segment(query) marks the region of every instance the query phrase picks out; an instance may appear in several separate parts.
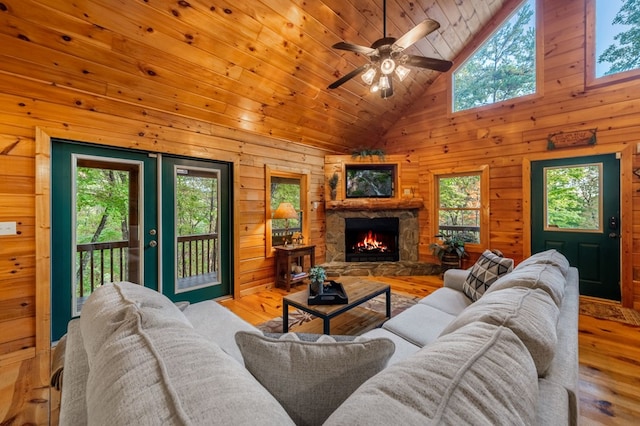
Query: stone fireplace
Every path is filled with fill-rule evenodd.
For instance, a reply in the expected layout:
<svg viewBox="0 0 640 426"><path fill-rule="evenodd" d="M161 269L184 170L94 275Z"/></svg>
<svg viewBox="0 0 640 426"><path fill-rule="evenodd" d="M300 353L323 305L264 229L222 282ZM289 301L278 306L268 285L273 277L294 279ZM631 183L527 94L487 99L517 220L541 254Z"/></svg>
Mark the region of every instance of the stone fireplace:
<svg viewBox="0 0 640 426"><path fill-rule="evenodd" d="M417 209L408 209L406 210L330 210L326 212L326 262L369 261L403 261L418 262L419 229ZM369 259L353 260L358 257L349 253L350 260L348 256L346 232L346 224L347 220L355 224L358 229L368 228L362 232L374 231L369 225L390 221L381 221L377 219L394 219L390 222L397 221L397 242L393 241L395 254L392 260L387 255L379 256L371 255ZM384 225L384 233L388 232L389 225Z"/></svg>

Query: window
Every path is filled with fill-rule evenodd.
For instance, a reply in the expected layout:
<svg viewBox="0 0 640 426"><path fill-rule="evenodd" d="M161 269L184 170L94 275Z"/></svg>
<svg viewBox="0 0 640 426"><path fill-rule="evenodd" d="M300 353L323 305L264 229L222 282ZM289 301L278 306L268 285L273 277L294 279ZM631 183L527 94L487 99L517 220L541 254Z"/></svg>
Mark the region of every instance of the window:
<svg viewBox="0 0 640 426"><path fill-rule="evenodd" d="M301 173L279 170L267 166L266 173L267 192L266 197L266 238L267 256L272 255L272 246L283 245L285 239L290 243L293 236L301 235L304 242L308 242L309 235L308 200L308 173ZM273 218L275 212L282 203L291 203L298 217L288 219L279 219Z"/></svg>
<svg viewBox="0 0 640 426"><path fill-rule="evenodd" d="M634 70L640 69L640 2L632 0L589 0L587 12L587 43L588 55L587 68L588 78L592 83L595 79L604 82L639 75Z"/></svg>
<svg viewBox="0 0 640 426"><path fill-rule="evenodd" d="M488 167L484 166L478 170L459 171L455 173L447 172L434 172L435 200L436 204L434 222L434 235L441 235L454 236L462 239L469 248L480 250L488 245L488 225L489 221L488 212Z"/></svg>
<svg viewBox="0 0 640 426"><path fill-rule="evenodd" d="M521 96L532 94L536 92L536 35L535 0L527 0L514 13L484 44L453 73L453 112L460 111L495 103Z"/></svg>
<svg viewBox="0 0 640 426"><path fill-rule="evenodd" d="M545 206L545 230L574 230L602 232L601 196L602 186L602 163L565 167L552 167L544 169Z"/></svg>

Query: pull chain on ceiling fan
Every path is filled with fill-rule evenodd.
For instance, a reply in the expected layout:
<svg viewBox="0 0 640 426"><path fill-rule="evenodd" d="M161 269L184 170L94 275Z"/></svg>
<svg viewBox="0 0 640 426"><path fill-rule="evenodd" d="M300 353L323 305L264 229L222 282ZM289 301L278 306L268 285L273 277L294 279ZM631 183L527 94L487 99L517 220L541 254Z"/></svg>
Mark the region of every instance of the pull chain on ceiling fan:
<svg viewBox="0 0 640 426"><path fill-rule="evenodd" d="M352 71L328 86L329 89L335 89L347 81L361 74L361 78L370 88L371 92L380 92L381 98L387 98L393 95L393 72L400 81L404 80L411 70L406 66L429 69L444 72L451 68L453 62L434 58L404 54L403 51L421 39L439 28L441 24L431 19L426 19L398 39L391 37L386 37L386 0L383 0L383 38L376 41L369 47L342 42L334 44L333 48L362 54L368 57L370 62Z"/></svg>

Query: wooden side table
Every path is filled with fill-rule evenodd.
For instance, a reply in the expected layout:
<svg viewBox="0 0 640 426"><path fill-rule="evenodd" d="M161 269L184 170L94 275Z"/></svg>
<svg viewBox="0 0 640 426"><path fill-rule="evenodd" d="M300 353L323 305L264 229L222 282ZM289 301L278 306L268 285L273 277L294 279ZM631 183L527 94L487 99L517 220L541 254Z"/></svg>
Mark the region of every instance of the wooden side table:
<svg viewBox="0 0 640 426"><path fill-rule="evenodd" d="M283 285L286 290L290 291L291 285L299 282L305 279L308 275L309 269L315 265L315 245L290 245L286 246L275 246L275 259L276 273L275 282L276 286ZM304 275L294 277L291 271L291 264L293 259L296 259L296 263L303 268ZM309 267L305 266L305 257L309 255Z"/></svg>

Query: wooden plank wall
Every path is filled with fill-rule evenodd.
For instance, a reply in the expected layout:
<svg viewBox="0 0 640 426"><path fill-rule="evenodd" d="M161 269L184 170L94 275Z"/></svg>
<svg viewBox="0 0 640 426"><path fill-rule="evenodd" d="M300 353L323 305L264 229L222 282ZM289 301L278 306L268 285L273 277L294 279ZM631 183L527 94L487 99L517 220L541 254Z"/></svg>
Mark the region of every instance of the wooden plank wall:
<svg viewBox="0 0 640 426"><path fill-rule="evenodd" d="M490 245L517 259L527 255L527 237L528 175L522 171L528 161L546 158L586 155L603 152L623 152L622 166L623 195L632 205L632 213L623 225L628 232L623 239L623 295L623 304L640 309L640 192L640 179L632 175L632 170L640 167L640 159L636 154L636 146L640 140L640 112L637 107L640 96L640 80L636 79L595 87L585 87L585 0L552 1L546 0L542 6L543 56L539 57L541 76L538 95L454 114L450 110L449 73L439 77L422 98L387 134L383 146L388 153L413 153L420 163L420 192L426 198L431 191L429 170L490 165ZM597 146L547 151L547 136L556 132L585 130L597 128ZM431 224L428 216L421 216L421 258L430 256L427 246L431 241ZM432 200L425 199L426 206L431 206Z"/></svg>
<svg viewBox="0 0 640 426"><path fill-rule="evenodd" d="M0 236L0 367L0 423L42 424L47 422L48 372L43 373L36 358L35 345L36 337L35 294L38 289L48 289L49 282L41 279L36 283L35 168L35 141L36 127L44 127L49 135L113 146L235 162L239 171L239 187L235 206L238 212L239 248L239 275L236 282L236 293L247 293L271 286L273 282L273 259L265 255L265 205L265 165L310 171L311 200L321 200L324 192L324 151L294 143L223 128L206 121L160 110L151 110L103 96L51 85L28 77L29 73L26 69L23 76L0 72L0 222L17 221L18 236ZM311 242L324 242L321 210L311 212ZM317 255L321 262L324 256L323 245L319 244ZM45 363L49 353L43 353L41 362Z"/></svg>

